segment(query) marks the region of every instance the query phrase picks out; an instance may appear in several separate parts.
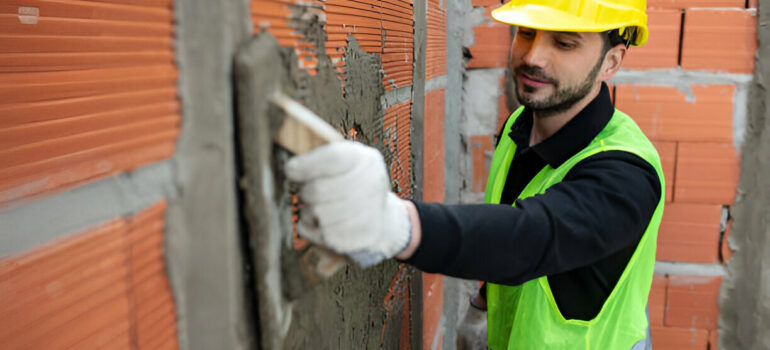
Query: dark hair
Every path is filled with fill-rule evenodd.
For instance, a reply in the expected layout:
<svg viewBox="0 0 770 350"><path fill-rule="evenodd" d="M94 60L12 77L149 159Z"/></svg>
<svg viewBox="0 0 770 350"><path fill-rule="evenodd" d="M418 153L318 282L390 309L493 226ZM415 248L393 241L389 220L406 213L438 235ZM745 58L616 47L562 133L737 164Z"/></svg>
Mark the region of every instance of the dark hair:
<svg viewBox="0 0 770 350"><path fill-rule="evenodd" d="M636 33L636 27L628 27L627 29L626 27L622 36L620 32L620 29L616 29L601 33L604 42L603 51L603 55L607 53L610 49L620 44L624 44L627 48L633 40Z"/></svg>

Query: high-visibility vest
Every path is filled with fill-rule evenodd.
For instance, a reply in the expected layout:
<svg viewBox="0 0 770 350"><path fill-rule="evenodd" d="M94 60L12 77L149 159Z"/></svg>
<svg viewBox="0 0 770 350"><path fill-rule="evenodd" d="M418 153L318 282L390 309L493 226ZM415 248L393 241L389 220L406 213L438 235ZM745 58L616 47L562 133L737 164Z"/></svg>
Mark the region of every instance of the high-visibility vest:
<svg viewBox="0 0 770 350"><path fill-rule="evenodd" d="M645 310L653 276L657 235L663 211L665 195L665 185L659 157L654 147L630 117L616 109L614 114L603 130L583 149L555 169L548 164L530 181L518 197L520 199L543 193L550 187L560 182L578 162L599 152L612 151L622 151L634 154L648 162L656 171L660 181L661 193L660 200L640 241L615 286L596 317L590 320L564 319L555 301L546 276L534 279L517 286L509 286L487 283L488 329L488 340L490 349L567 349L626 350L645 337L648 321ZM509 169L517 146L507 134L513 124L522 111L522 106L509 119L493 156L485 194L485 202L499 204Z"/></svg>

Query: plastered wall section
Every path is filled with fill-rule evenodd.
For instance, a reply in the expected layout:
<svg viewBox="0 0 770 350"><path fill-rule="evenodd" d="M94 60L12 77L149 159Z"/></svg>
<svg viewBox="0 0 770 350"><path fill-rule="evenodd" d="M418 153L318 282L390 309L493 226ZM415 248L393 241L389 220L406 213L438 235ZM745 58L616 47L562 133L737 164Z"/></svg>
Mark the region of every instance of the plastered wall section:
<svg viewBox="0 0 770 350"><path fill-rule="evenodd" d="M0 258L0 280L1 348L102 348L177 347L176 311L165 268L163 242L167 168L160 162L174 154L181 117L176 85L178 74L174 61L174 41L173 0L64 2L19 0L0 3L0 120L0 217L6 223L0 226L4 244ZM120 192L133 186L141 189L132 194ZM81 207L84 212L71 209Z"/></svg>
<svg viewBox="0 0 770 350"><path fill-rule="evenodd" d="M416 189L422 192L422 184L414 182L416 151L412 147L415 131L422 140L422 130L413 130L415 114L421 119L424 112L412 110L416 104L413 81L419 64L424 72L426 68L425 58L414 60L420 48L415 34L420 25L425 31L428 12L439 18L435 11L427 12L428 4L422 4L421 17L416 17L416 6L412 1L393 0L389 1L251 1L253 32L267 31L277 37L280 46L293 48L298 58L298 66L311 75L322 74L322 60L330 60L345 99L350 102L348 94L358 91L363 74L379 74L373 71L362 72L355 69L358 58L346 53L353 37L362 53L377 55L381 80L380 115L352 115L363 112L351 101L346 116L324 116L347 137L371 144L381 150L389 167L392 188L402 198L413 198ZM285 346L292 348L321 343L331 347L356 347L374 346L405 349L420 348L422 321L421 275L404 265L386 263L364 271L351 266L345 272L295 301L306 312L295 312ZM297 18L299 12L317 18L323 32L321 39L307 36ZM431 75L439 74L443 66L439 57L434 56L428 67ZM340 338L315 333L328 327L343 330ZM442 45L435 27L428 29L434 39L428 45ZM295 238L294 249L302 249L306 243ZM338 295L341 290L358 295L345 298ZM330 305L322 300L333 297L337 303ZM344 120L375 120L359 123ZM419 83L424 86L424 75ZM323 95L313 91L311 95ZM416 285L413 279L421 279Z"/></svg>

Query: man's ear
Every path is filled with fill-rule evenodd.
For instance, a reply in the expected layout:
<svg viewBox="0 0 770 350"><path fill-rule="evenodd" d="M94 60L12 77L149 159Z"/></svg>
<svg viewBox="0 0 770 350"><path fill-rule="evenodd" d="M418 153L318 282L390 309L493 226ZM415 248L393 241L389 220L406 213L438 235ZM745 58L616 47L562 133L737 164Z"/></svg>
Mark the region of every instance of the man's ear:
<svg viewBox="0 0 770 350"><path fill-rule="evenodd" d="M599 77L600 81L606 81L613 77L621 67L624 58L627 52L628 48L623 44L618 44L609 50L605 55L604 60Z"/></svg>

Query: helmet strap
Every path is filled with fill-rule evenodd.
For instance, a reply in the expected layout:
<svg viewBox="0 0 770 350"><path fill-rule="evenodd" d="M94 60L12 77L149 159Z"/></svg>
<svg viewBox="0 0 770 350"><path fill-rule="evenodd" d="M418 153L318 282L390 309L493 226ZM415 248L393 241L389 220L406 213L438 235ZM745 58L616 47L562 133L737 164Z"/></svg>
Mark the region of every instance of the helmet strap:
<svg viewBox="0 0 770 350"><path fill-rule="evenodd" d="M624 45L625 44L626 48L629 48L631 43L633 40L636 34L636 27L627 27L625 28L622 36L625 41Z"/></svg>

